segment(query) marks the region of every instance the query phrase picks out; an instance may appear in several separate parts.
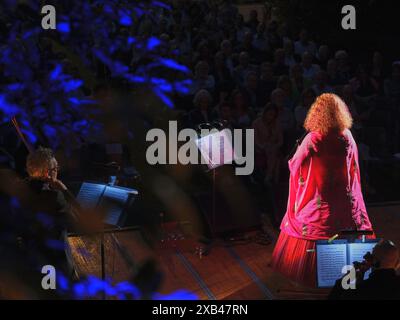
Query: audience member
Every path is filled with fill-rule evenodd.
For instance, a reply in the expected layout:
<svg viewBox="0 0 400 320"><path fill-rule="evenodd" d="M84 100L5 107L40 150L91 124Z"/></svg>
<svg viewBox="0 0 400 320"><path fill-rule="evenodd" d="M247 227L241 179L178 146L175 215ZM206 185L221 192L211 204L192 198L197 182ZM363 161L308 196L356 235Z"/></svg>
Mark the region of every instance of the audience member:
<svg viewBox="0 0 400 320"><path fill-rule="evenodd" d="M282 157L281 149L283 142L283 135L278 118L280 112L275 104L269 103L264 109L261 115L253 122L252 127L254 129L255 153L255 160L257 168L265 173L265 177L264 181L268 183L272 182L277 183L279 182L280 165L281 155Z"/></svg>

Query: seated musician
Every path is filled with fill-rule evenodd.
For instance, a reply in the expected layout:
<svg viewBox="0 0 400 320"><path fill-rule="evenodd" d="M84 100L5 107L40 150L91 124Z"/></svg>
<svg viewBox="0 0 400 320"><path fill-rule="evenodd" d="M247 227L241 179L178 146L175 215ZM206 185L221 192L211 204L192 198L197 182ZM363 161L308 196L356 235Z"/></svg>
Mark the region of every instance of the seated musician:
<svg viewBox="0 0 400 320"><path fill-rule="evenodd" d="M64 183L58 179L58 173L59 169L58 164L51 149L43 148L39 148L28 155L26 164L26 168L29 175L28 183L31 193L28 205L36 214L36 220L31 227L32 231L31 234L36 246L35 247L47 263L60 268L65 272L72 272L65 251L66 247L66 230L77 221L76 211L73 206L75 202L74 196L70 193Z"/></svg>

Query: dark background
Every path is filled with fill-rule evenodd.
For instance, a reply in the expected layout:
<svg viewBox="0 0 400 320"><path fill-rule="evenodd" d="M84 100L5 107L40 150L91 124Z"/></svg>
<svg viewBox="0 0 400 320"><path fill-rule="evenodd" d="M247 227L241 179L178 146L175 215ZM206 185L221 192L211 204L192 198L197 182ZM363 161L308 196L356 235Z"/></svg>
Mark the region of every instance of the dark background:
<svg viewBox="0 0 400 320"><path fill-rule="evenodd" d="M302 27L306 27L309 31L313 39L318 43L328 42L338 48L342 48L347 49L352 57L356 55L363 60L372 55L375 50L381 51L387 60L396 60L400 55L400 45L398 39L400 23L397 1L358 0L346 1L335 1L329 0L325 1L313 0L273 0L268 2L258 1L237 1L238 4L263 3L268 3L278 8L280 17L286 22L291 32L295 32ZM356 30L343 30L341 26L341 21L344 15L340 13L343 5L353 5L356 10Z"/></svg>

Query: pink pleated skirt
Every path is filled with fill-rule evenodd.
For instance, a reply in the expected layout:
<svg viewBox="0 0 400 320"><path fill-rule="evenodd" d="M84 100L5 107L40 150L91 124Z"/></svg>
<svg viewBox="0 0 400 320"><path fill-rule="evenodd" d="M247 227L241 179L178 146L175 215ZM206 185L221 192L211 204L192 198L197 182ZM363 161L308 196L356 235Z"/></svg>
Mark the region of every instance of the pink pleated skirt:
<svg viewBox="0 0 400 320"><path fill-rule="evenodd" d="M274 270L280 273L286 277L302 285L310 287L316 287L316 264L315 241L296 238L281 232L278 239L273 252L271 264Z"/></svg>

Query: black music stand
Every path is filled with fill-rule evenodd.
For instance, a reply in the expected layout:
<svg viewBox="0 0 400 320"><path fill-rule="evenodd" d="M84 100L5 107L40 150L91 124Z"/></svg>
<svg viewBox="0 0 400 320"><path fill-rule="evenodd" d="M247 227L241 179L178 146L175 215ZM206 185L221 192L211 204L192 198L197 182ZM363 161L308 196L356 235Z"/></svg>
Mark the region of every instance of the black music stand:
<svg viewBox="0 0 400 320"><path fill-rule="evenodd" d="M212 204L211 233L213 237L215 237L216 209L216 169L226 164L230 164L238 158L234 152L232 140L230 139L231 135L228 134L228 129L216 130L207 135L199 138L195 141L196 145L200 152L208 168L208 172L212 170Z"/></svg>
<svg viewBox="0 0 400 320"><path fill-rule="evenodd" d="M131 257L127 255L127 251L125 247L116 239L114 233L118 232L135 231L140 231L140 227L136 226L131 227L103 228L100 232L90 233L90 235L100 235L100 247L101 269L101 277L102 281L105 281L105 252L104 239L104 235L110 233L113 239L117 246L117 247L128 266L135 271L135 263ZM85 233L79 233L71 232L73 233L68 233L68 237L76 237L89 235ZM102 293L102 299L105 300L106 298L104 290Z"/></svg>
<svg viewBox="0 0 400 320"><path fill-rule="evenodd" d="M99 183L85 182L82 185L76 200L81 204L96 207L103 204L109 204L109 212L104 219L104 226L114 228L112 229L104 229L99 232L100 236L101 275L102 281L105 281L105 256L104 233L107 232L115 232L120 230L126 218L127 209L131 206L135 198L134 196L138 195L138 190L111 185L107 185ZM105 292L103 292L103 299L105 299Z"/></svg>

